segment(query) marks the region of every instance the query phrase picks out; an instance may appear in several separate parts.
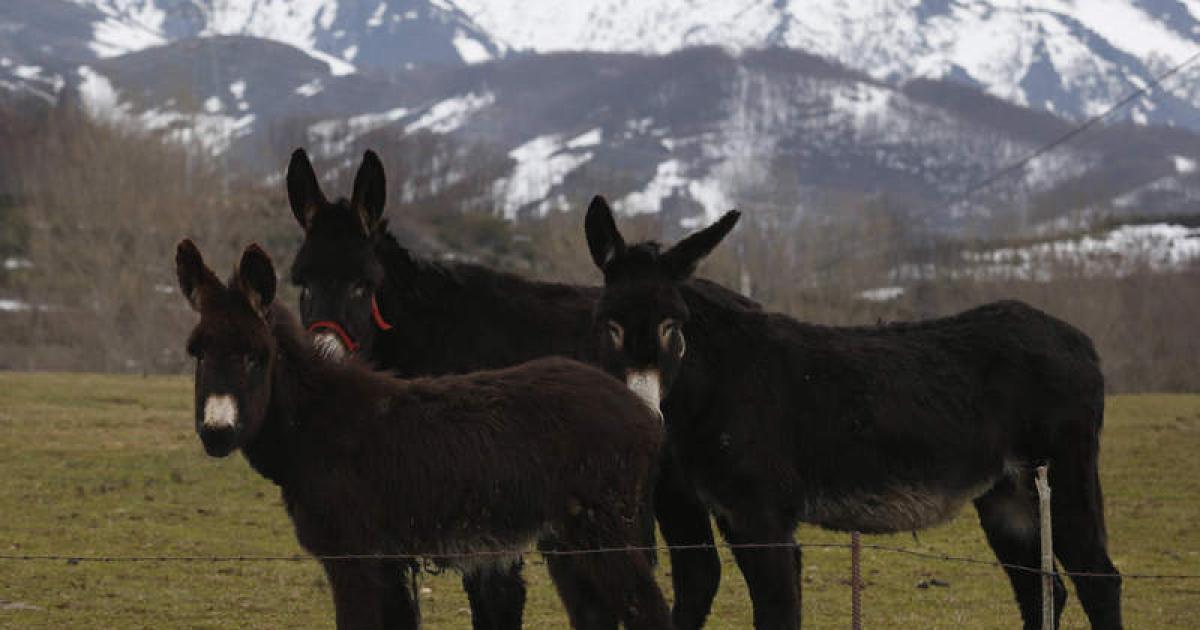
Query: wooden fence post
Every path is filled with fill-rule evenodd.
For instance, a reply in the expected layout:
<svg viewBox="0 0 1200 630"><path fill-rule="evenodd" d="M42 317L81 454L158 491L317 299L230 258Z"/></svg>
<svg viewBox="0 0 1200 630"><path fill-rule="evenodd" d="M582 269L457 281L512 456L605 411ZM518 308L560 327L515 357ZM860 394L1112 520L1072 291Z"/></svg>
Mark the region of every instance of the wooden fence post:
<svg viewBox="0 0 1200 630"><path fill-rule="evenodd" d="M1042 584L1042 601L1043 621L1042 626L1044 630L1054 630L1054 565L1052 541L1051 502L1051 489L1048 482L1047 465L1037 466L1036 486L1039 498L1041 560Z"/></svg>

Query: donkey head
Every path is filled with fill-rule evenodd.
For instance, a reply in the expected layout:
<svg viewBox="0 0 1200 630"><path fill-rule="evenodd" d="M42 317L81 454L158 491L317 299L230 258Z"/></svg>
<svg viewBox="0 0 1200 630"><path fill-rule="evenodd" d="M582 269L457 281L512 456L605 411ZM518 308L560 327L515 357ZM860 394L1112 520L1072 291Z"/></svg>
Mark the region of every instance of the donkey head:
<svg viewBox="0 0 1200 630"><path fill-rule="evenodd" d="M200 321L188 338L187 351L196 360L195 379L195 423L197 432L208 455L224 457L254 438L263 423L270 398L272 368L274 364L276 345L266 319L275 293L276 277L270 258L257 244L247 247L229 283L224 285L205 264L197 247L188 239L177 246L176 269L180 288L190 304L200 315Z"/></svg>
<svg viewBox="0 0 1200 630"><path fill-rule="evenodd" d="M373 151L366 151L355 179L351 198L328 202L321 191L316 175L305 151L298 148L293 154L287 171L287 189L292 212L305 231L305 237L291 270L292 281L301 288L300 311L302 323L316 334L316 345L326 357L339 358L357 351L369 356L378 329L388 328L379 312L375 296L384 283L384 271L374 252L375 241L385 229L381 222L386 193L386 183L382 163Z"/></svg>
<svg viewBox="0 0 1200 630"><path fill-rule="evenodd" d="M715 224L689 236L664 252L658 242L649 241L627 246L616 226L611 209L603 197L596 196L589 207L585 221L587 241L594 262L604 275L605 289L595 311L593 334L598 337L599 358L604 368L625 381L651 408L656 410L674 382L686 351L685 327L690 314L678 287L694 272L698 264L733 228L741 214L731 210Z"/></svg>

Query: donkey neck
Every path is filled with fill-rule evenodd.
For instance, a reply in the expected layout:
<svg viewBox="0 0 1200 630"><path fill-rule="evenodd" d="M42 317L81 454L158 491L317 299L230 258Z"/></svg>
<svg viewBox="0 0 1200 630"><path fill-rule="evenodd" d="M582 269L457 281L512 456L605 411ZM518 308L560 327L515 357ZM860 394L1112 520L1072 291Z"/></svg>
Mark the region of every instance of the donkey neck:
<svg viewBox="0 0 1200 630"><path fill-rule="evenodd" d="M706 280L693 279L678 287L691 316L684 327L687 347L676 382L663 401L664 412L679 419L695 417L711 406L713 396L721 396L727 389L721 386L727 369L741 369L730 364L728 358L746 352L752 353L762 339L767 317L759 304L718 284ZM681 422L678 426L687 427L692 422Z"/></svg>
<svg viewBox="0 0 1200 630"><path fill-rule="evenodd" d="M338 367L316 357L298 321L290 311L276 304L270 313L271 331L276 343L276 351L272 369L271 391L265 417L256 435L241 449L253 468L263 476L285 489L298 478L298 451L302 446L302 428L311 425L311 417L328 407L330 400L342 400L340 381L336 376Z"/></svg>
<svg viewBox="0 0 1200 630"><path fill-rule="evenodd" d="M385 320L397 325L382 335L384 341L372 358L380 367L392 369L403 375L455 373L505 366L546 355L564 355L583 360L591 359L589 332L592 311L601 291L597 288L534 281L474 264L450 263L419 259L403 251L406 260L384 263L388 278L380 306Z"/></svg>

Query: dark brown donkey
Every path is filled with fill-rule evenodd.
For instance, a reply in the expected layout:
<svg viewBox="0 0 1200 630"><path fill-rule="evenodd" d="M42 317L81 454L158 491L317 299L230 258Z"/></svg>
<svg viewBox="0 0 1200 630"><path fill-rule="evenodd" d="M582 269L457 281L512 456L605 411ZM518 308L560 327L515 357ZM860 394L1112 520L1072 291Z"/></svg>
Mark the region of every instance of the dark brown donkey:
<svg viewBox="0 0 1200 630"><path fill-rule="evenodd" d="M289 310L273 302L277 279L270 259L256 244L246 249L228 284L222 284L203 261L194 243L184 240L177 249L176 264L181 291L201 317L186 346L195 361L195 427L208 455L221 458L240 448L255 471L279 485L300 544L322 560L333 592L338 628L416 627L411 617L388 609L388 579L381 559L331 556L425 555L462 568L474 554L518 554L533 541L545 552L550 572L574 627L613 628L619 619L628 628L670 628L669 612L646 554L632 550L574 554L553 552L626 547L640 543L662 435L659 419L623 385L597 369L566 359L542 359L503 370L404 381L373 372L355 361L333 362L319 359L309 337Z"/></svg>
<svg viewBox="0 0 1200 630"><path fill-rule="evenodd" d="M289 275L300 290L301 321L318 335L318 344L329 356L350 354L403 377L467 372L508 366L552 354L591 362L595 343L588 332L600 288L538 282L471 263L437 261L418 255L401 245L389 231L384 212L386 185L383 166L374 151L365 152L349 198L327 200L304 149L297 149L291 157L286 178L290 206L305 235ZM709 516L703 504L689 491L668 458L655 491L655 513L664 539L676 548L671 551L675 625L682 630L701 628L718 588L721 564L714 548ZM520 630L525 593L518 562L511 565L474 567L463 575L475 630ZM699 279L691 284L715 298L750 308L738 295ZM389 571L394 602L407 602L402 562Z"/></svg>
<svg viewBox="0 0 1200 630"><path fill-rule="evenodd" d="M1010 301L989 304L943 319L869 327L831 327L802 323L784 315L731 307L685 282L697 265L736 224L736 211L667 249L654 242L626 245L603 198L595 199L585 220L590 251L605 277L605 292L597 308L596 334L601 362L613 373L638 381L643 392L662 393L670 446L732 543L777 543L778 549L736 549L735 557L749 587L757 628L796 628L799 622L798 555L787 548L798 522L873 533L919 530L948 520L964 505L973 502L985 534L999 561L1013 566L1038 567L1037 505L1030 472L1034 464L1048 461L1053 495L1054 552L1069 571L1112 575L1072 578L1083 607L1094 628L1121 628L1120 579L1108 555L1098 465L1105 390L1098 357L1088 337L1076 328L1024 304ZM1008 569L1026 628L1041 627L1039 574L1026 570ZM1066 590L1056 578L1056 611L1061 612Z"/></svg>

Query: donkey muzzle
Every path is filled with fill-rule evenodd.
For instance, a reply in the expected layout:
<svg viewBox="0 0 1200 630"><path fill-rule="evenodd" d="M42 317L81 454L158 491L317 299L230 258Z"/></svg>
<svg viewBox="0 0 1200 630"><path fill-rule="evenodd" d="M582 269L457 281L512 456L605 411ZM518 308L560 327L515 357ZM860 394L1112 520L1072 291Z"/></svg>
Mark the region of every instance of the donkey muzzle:
<svg viewBox="0 0 1200 630"><path fill-rule="evenodd" d="M641 370L629 370L626 374L627 385L647 406L662 423L663 415L660 408L661 400L661 377L658 369L645 369Z"/></svg>

